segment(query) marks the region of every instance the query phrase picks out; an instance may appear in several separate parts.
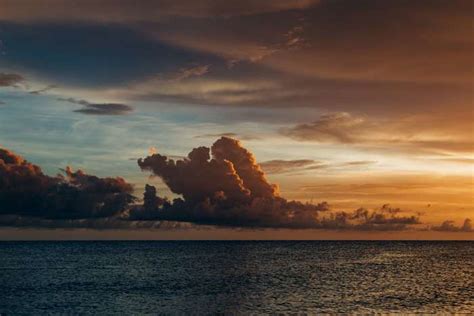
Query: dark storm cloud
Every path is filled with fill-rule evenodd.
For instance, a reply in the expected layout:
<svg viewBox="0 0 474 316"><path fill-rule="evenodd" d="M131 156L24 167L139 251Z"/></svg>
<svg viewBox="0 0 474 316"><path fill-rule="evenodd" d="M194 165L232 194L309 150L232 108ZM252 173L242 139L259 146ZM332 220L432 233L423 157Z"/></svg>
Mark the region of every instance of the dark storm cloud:
<svg viewBox="0 0 474 316"><path fill-rule="evenodd" d="M133 199L132 195L133 187L121 178L101 178L86 174L82 170L74 171L69 167L64 170L64 175L59 175L55 177L51 177L44 174L39 166L32 164L10 151L0 148L0 215L15 215L28 216L51 219L67 219L96 218L113 216L124 210Z"/></svg>
<svg viewBox="0 0 474 316"><path fill-rule="evenodd" d="M462 225L463 226L456 226L454 222L454 221L449 220L445 221L439 226L435 226L430 229L437 231L450 232L474 232L473 226L472 224L472 220L468 218L467 217Z"/></svg>
<svg viewBox="0 0 474 316"><path fill-rule="evenodd" d="M157 197L155 188L147 186L144 198L145 206L133 208L130 212L130 218L136 220L166 220L228 226L252 227L295 228L386 230L400 230L421 222L416 216L398 216L399 210L385 206L378 210L372 212L362 209L352 212L331 212L327 203L313 204L287 200L279 195L277 187L269 183L252 153L244 148L239 141L226 137L222 137L214 143L211 148L199 147L192 150L186 159L175 161L159 154L154 154L138 161L140 168L151 172L162 179L174 193L184 196L170 201Z"/></svg>
<svg viewBox="0 0 474 316"><path fill-rule="evenodd" d="M20 83L24 81L25 79L24 77L18 74L12 73L0 73L0 87L6 87L15 86Z"/></svg>
<svg viewBox="0 0 474 316"><path fill-rule="evenodd" d="M123 115L128 114L133 111L132 107L128 105L117 103L91 103L85 100L80 99L68 98L60 98L57 100L69 102L75 104L82 105L83 108L73 111L78 113L94 115Z"/></svg>

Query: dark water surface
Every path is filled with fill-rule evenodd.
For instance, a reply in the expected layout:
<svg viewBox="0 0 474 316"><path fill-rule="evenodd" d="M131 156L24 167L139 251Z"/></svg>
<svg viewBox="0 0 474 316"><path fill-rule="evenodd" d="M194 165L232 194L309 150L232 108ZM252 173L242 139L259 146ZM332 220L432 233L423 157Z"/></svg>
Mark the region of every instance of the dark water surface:
<svg viewBox="0 0 474 316"><path fill-rule="evenodd" d="M346 312L360 313L377 312L453 312L474 313L474 242L338 242L334 241L296 242L110 242L0 242L0 314L147 314L154 313L179 314L237 313Z"/></svg>

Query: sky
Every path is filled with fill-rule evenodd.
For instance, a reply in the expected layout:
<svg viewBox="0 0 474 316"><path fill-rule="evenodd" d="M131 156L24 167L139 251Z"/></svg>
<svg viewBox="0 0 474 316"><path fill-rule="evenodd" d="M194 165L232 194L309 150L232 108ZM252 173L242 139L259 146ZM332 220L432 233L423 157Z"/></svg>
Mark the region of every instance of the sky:
<svg viewBox="0 0 474 316"><path fill-rule="evenodd" d="M473 56L472 1L417 1L263 0L217 1L166 0L146 1L0 0L0 149L0 190L0 239L418 239L472 239L474 212ZM157 198L150 188L152 208L142 201L146 183L155 187ZM138 199L122 203L133 195Z"/></svg>

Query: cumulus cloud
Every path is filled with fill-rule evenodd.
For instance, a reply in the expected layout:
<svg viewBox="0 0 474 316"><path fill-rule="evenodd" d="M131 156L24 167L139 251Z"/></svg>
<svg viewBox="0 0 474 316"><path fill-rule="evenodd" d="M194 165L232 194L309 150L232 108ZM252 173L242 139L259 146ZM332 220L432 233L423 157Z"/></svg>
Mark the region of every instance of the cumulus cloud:
<svg viewBox="0 0 474 316"><path fill-rule="evenodd" d="M0 73L0 87L13 87L24 81L25 79L24 77L18 74L12 73Z"/></svg>
<svg viewBox="0 0 474 316"><path fill-rule="evenodd" d="M58 228L84 228L105 229L128 228L136 229L145 228L177 228L188 225L213 225L231 227L315 229L342 230L365 230L390 231L411 229L421 224L419 213L392 207L387 204L377 209L370 210L362 208L352 211L332 210L326 201L316 204L288 200L281 196L276 185L270 183L252 153L243 147L239 141L226 137L221 137L210 147L196 147L186 157L175 160L154 151L147 158L137 160L140 168L161 178L172 192L182 196L171 201L158 195L155 186L146 185L142 204L131 205L137 199L132 196L133 187L122 178L102 178L87 174L80 170L75 171L68 167L62 170L62 174L52 177L44 174L40 167L6 149L0 149L0 226ZM451 221L447 221L431 230L451 232L473 232L471 219L467 219L460 228ZM302 160L294 162L284 161L283 165L294 164L304 166L315 162ZM278 165L278 161L273 161L274 167L285 168Z"/></svg>
<svg viewBox="0 0 474 316"><path fill-rule="evenodd" d="M173 192L184 197L175 199L171 202L157 197L156 190L150 186L145 189L145 206L132 209L130 215L132 219L180 221L216 225L248 227L347 229L366 229L393 230L404 229L411 225L420 224L417 216L399 216L400 210L385 206L378 210L372 212L362 209L352 212L330 212L329 205L325 202L314 204L287 200L280 196L276 185L269 183L252 153L245 149L239 141L226 137L221 137L210 148L202 147L195 148L189 153L187 158L175 161L157 153L137 161L142 170L149 171L163 180ZM305 165L308 161L298 162Z"/></svg>
<svg viewBox="0 0 474 316"><path fill-rule="evenodd" d="M122 178L100 178L96 176L86 174L80 170L74 171L69 167L63 170L64 174L53 177L44 174L40 167L27 161L20 156L6 149L0 148L0 215L16 215L36 217L50 219L71 219L107 217L115 215L126 209L129 203L133 201L132 192L134 188Z"/></svg>
<svg viewBox="0 0 474 316"><path fill-rule="evenodd" d="M252 198L260 197L264 198L277 196L277 186L268 183L260 167L256 164L254 156L240 145L238 141L227 137L223 137L212 145L212 160L209 147L199 147L192 150L188 155L188 159L175 161L159 154L155 154L138 161L139 166L144 170L150 170L156 175L161 177L174 193L182 194L186 201L199 201L217 194L227 200L239 202L247 202Z"/></svg>
<svg viewBox="0 0 474 316"><path fill-rule="evenodd" d="M84 107L73 112L85 114L94 115L124 115L128 114L133 111L133 108L129 105L117 103L92 103L85 100L80 99L68 98L59 98L58 100L80 105Z"/></svg>
<svg viewBox="0 0 474 316"><path fill-rule="evenodd" d="M438 231L449 232L474 232L473 226L472 224L472 220L468 218L466 218L462 226L456 226L454 222L455 221L448 220L444 221L440 226L436 226L432 227L432 230Z"/></svg>

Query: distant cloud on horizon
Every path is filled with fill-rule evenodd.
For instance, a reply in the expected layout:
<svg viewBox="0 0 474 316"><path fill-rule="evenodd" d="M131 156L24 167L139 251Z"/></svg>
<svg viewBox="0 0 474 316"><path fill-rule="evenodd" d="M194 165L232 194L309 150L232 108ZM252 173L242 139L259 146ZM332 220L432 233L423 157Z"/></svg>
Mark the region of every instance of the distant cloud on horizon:
<svg viewBox="0 0 474 316"><path fill-rule="evenodd" d="M133 188L122 178L100 178L67 168L64 172L66 176L51 177L44 175L39 167L5 149L0 149L0 174L4 180L0 182L0 226L59 228L90 228L97 229L120 228L179 228L180 224L171 224L175 222L193 223L197 225L213 225L225 227L313 229L372 231L398 231L424 229L418 215L399 215L413 213L385 205L372 211L362 208L352 211L333 211L326 202L314 204L291 201L279 196L277 187L269 183L253 156L237 140L222 137L212 145L212 160L208 147L198 147L191 151L187 158L173 161L157 153L138 161L139 166L162 178L172 191L184 197L172 201L158 197L153 186L147 186L143 206L130 204L136 199L131 195ZM450 221L446 221L439 226L433 226L431 230L451 232L473 232L471 221L467 218L464 225L458 228ZM306 166L311 161L300 161L295 164ZM24 183L19 186L12 183Z"/></svg>

